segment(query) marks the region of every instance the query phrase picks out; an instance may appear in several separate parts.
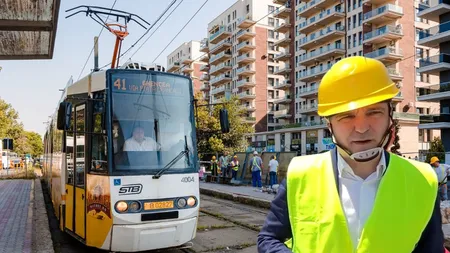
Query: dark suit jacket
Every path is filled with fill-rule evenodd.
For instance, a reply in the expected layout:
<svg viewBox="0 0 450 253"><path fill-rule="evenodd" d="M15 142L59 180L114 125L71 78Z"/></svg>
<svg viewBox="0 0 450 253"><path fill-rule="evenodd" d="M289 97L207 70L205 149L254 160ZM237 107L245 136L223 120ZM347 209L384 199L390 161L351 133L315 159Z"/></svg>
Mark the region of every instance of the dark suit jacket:
<svg viewBox="0 0 450 253"><path fill-rule="evenodd" d="M286 180L284 180L280 185L276 198L272 201L270 209L264 225L258 236L257 244L259 253L291 253L291 250L288 249L283 242L292 237L292 233L289 218L287 202L287 196L286 192L287 186ZM416 247L412 253L444 253L444 237L442 229L442 223L441 218L439 193L435 203L433 214L428 224L423 232L419 241ZM338 185L338 176L336 161L336 150L332 150L333 158L333 166L335 170L336 185ZM386 165L389 161L389 155L386 151Z"/></svg>

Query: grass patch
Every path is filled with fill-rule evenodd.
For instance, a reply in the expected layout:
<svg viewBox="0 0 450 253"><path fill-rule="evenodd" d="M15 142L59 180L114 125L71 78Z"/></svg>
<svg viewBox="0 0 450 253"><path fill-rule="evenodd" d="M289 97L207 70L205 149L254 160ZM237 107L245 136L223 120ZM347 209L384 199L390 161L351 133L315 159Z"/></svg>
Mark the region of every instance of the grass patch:
<svg viewBox="0 0 450 253"><path fill-rule="evenodd" d="M0 176L0 180L22 179L36 179L35 168L31 167L26 170L21 168L16 169L2 170Z"/></svg>
<svg viewBox="0 0 450 253"><path fill-rule="evenodd" d="M228 218L225 217L221 214L219 214L204 210L201 209L200 212L204 213L211 216L215 217L222 220L227 221L239 226L244 227L257 232L260 232L260 230L259 226L253 225L248 224L241 222Z"/></svg>
<svg viewBox="0 0 450 253"><path fill-rule="evenodd" d="M202 231L209 230L220 229L232 227L233 226L225 225L213 225L209 226L199 226L197 227L197 231Z"/></svg>

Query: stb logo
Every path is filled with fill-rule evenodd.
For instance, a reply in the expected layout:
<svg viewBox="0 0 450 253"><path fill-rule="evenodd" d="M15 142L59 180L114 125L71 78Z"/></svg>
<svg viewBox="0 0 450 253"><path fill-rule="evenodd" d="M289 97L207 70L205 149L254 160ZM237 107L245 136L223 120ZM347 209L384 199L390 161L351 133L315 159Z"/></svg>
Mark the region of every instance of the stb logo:
<svg viewBox="0 0 450 253"><path fill-rule="evenodd" d="M142 184L128 184L130 185L125 185L121 187L120 187L119 191L119 195L125 195L140 194L142 192L142 188L143 188Z"/></svg>

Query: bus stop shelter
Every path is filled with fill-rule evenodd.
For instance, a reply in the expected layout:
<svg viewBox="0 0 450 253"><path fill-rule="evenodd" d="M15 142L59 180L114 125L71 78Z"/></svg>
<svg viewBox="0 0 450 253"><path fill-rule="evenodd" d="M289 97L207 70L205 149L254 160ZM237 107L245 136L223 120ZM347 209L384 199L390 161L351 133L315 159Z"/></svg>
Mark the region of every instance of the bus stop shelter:
<svg viewBox="0 0 450 253"><path fill-rule="evenodd" d="M52 59L54 48L60 4L60 0L0 0L0 60L22 60L45 59Z"/></svg>

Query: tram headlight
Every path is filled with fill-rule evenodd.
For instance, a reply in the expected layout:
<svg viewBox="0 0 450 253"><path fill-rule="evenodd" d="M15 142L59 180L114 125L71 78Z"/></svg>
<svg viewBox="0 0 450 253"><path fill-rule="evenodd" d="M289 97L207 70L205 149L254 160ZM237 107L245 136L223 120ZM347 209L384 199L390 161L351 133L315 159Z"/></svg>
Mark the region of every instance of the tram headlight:
<svg viewBox="0 0 450 253"><path fill-rule="evenodd" d="M118 202L117 202L115 206L117 211L121 213L127 211L128 207L128 204L124 201L120 201Z"/></svg>
<svg viewBox="0 0 450 253"><path fill-rule="evenodd" d="M177 206L180 208L184 208L186 205L186 199L184 198L179 198L177 202Z"/></svg>
<svg viewBox="0 0 450 253"><path fill-rule="evenodd" d="M193 197L189 197L187 201L187 205L191 207L195 205L196 203L196 199Z"/></svg>
<svg viewBox="0 0 450 253"><path fill-rule="evenodd" d="M131 202L129 206L129 210L134 212L139 211L141 206L139 202L135 201L134 201L132 202Z"/></svg>

